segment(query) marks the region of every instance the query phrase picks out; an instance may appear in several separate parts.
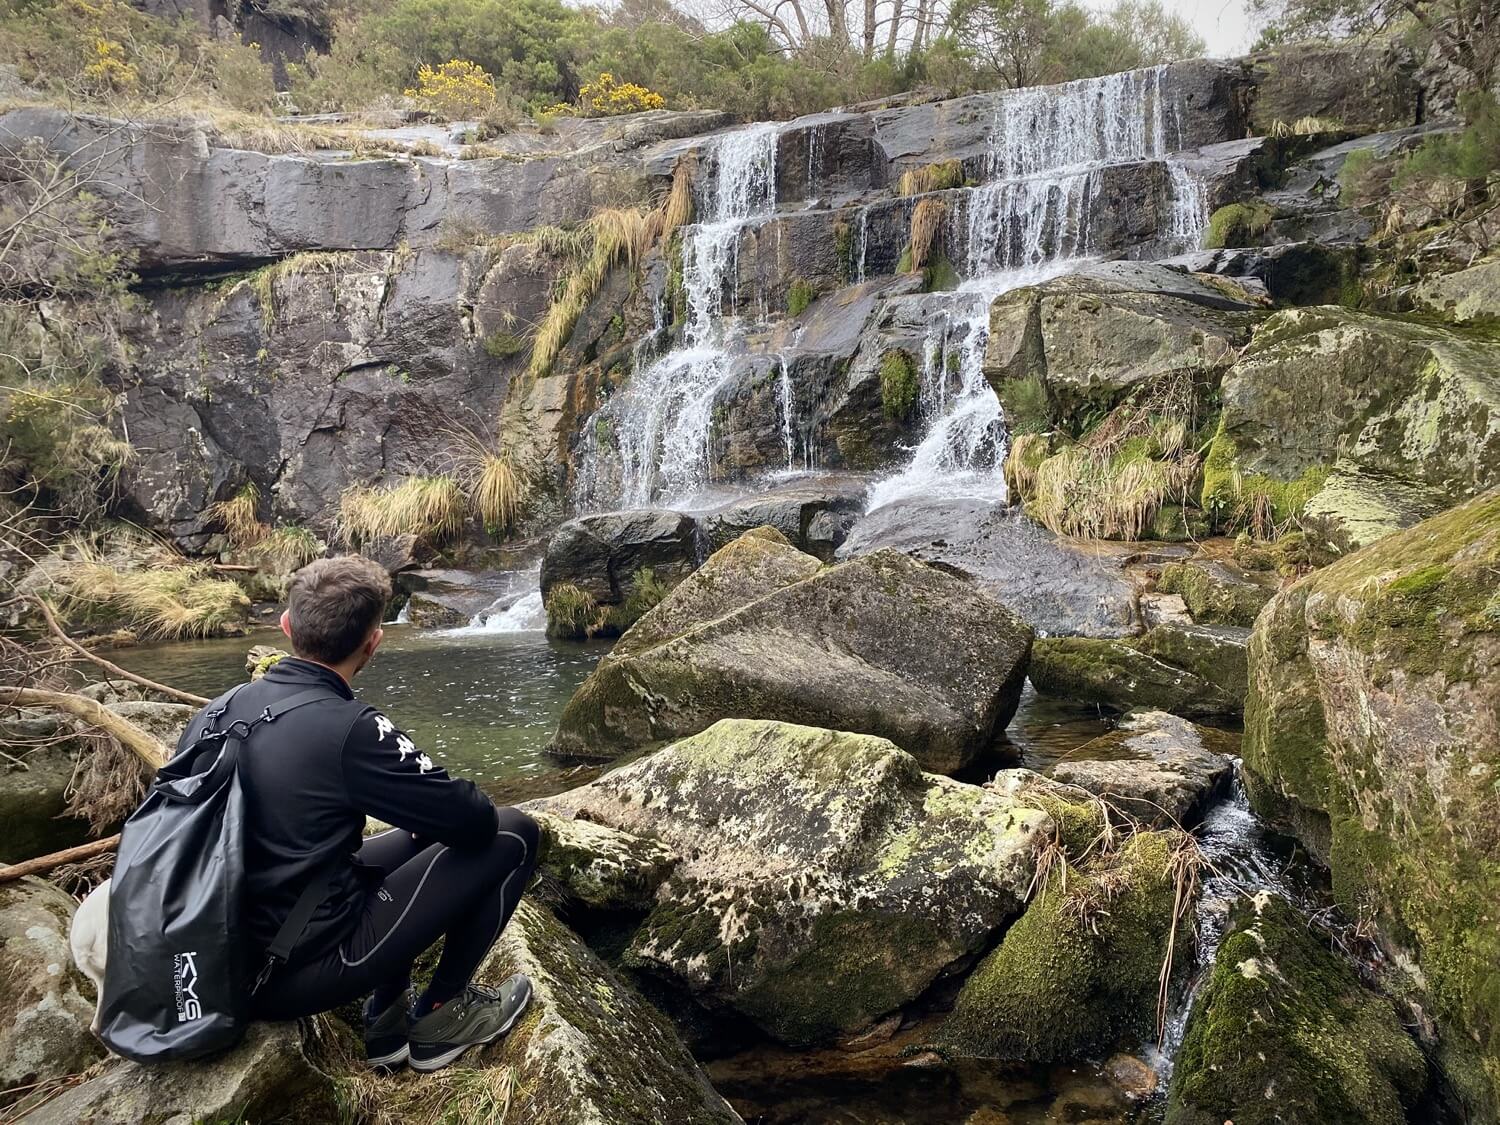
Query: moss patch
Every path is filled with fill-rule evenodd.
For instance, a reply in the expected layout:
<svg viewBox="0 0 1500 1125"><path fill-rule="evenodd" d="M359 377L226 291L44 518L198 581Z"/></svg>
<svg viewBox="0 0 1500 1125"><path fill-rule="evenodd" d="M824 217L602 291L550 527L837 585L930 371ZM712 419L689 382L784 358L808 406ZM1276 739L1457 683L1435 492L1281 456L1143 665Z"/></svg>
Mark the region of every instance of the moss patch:
<svg viewBox="0 0 1500 1125"><path fill-rule="evenodd" d="M939 1035L940 1043L956 1054L1044 1062L1077 1058L1102 1050L1126 1033L1148 1033L1152 1025L1161 973L1174 920L1173 851L1184 843L1180 833L1148 832L1135 835L1119 852L1099 860L1086 869L1055 873L995 951L985 958L967 981Z"/></svg>
<svg viewBox="0 0 1500 1125"><path fill-rule="evenodd" d="M892 349L883 356L879 372L882 409L886 417L893 420L904 420L910 416L920 396L920 376L915 363L909 353L901 349Z"/></svg>
<svg viewBox="0 0 1500 1125"><path fill-rule="evenodd" d="M1334 955L1283 900L1265 894L1238 907L1207 984L1197 998L1176 1063L1167 1118L1168 1125L1218 1125L1230 1119L1240 1125L1277 1125L1291 1120L1330 1125L1403 1125L1407 1111L1426 1083L1426 1063L1413 1040L1402 1029L1392 1002L1363 988L1346 962Z"/></svg>
<svg viewBox="0 0 1500 1125"><path fill-rule="evenodd" d="M787 304L787 311L790 316L798 316L808 308L818 295L816 288L809 282L801 278L796 278L788 289Z"/></svg>
<svg viewBox="0 0 1500 1125"><path fill-rule="evenodd" d="M1218 209L1210 217L1204 237L1203 246L1208 249L1257 246L1261 245L1274 217L1272 209L1266 203L1256 200L1229 204Z"/></svg>

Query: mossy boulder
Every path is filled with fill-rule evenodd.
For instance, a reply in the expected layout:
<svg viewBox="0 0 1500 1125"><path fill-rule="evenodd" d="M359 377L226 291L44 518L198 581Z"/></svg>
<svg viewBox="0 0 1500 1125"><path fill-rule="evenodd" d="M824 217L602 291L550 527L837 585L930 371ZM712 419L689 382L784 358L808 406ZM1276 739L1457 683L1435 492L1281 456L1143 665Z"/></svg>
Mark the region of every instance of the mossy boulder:
<svg viewBox="0 0 1500 1125"><path fill-rule="evenodd" d="M541 826L542 838L538 868L553 893L569 906L599 911L648 910L658 889L678 860L675 854L657 842L580 819L568 819L547 814L533 804L525 807Z"/></svg>
<svg viewBox="0 0 1500 1125"><path fill-rule="evenodd" d="M1138 645L1143 652L1188 671L1221 689L1242 707L1248 684L1248 643L1251 631L1247 628L1234 626L1203 625L1178 621L1162 621L1139 638Z"/></svg>
<svg viewBox="0 0 1500 1125"><path fill-rule="evenodd" d="M1053 766L1048 773L1055 780L1101 796L1130 817L1153 826L1192 826L1230 779L1239 740L1232 734L1201 726L1162 711L1145 711L1128 714L1115 729L1078 747Z"/></svg>
<svg viewBox="0 0 1500 1125"><path fill-rule="evenodd" d="M1227 558L1207 554L1163 566L1157 588L1162 592L1182 596L1195 622L1201 624L1246 627L1253 625L1257 614L1276 592L1276 575L1267 572L1247 570Z"/></svg>
<svg viewBox="0 0 1500 1125"><path fill-rule="evenodd" d="M1165 267L1135 263L1108 263L1001 295L992 306L984 369L1018 431L1040 432L1056 426L1076 436L1090 419L1110 409L1136 388L1163 377L1187 373L1197 382L1215 383L1244 343L1260 314L1213 286Z"/></svg>
<svg viewBox="0 0 1500 1125"><path fill-rule="evenodd" d="M828 568L782 542L743 538L716 553L709 562L627 632L564 708L552 749L568 757L598 760L705 729L723 717L771 718L888 737L932 770L952 773L985 752L1017 708L1033 631L970 579L885 549Z"/></svg>
<svg viewBox="0 0 1500 1125"><path fill-rule="evenodd" d="M148 1065L111 1057L102 1070L42 1105L26 1118L28 1125L137 1125L142 1122L247 1122L274 1121L308 1125L340 1119L333 1081L313 1063L302 1025L291 1023L253 1023L240 1045L209 1059Z"/></svg>
<svg viewBox="0 0 1500 1125"><path fill-rule="evenodd" d="M1049 814L1003 794L923 772L915 759L884 738L757 720L723 720L706 731L621 768L582 788L539 802L553 815L575 816L653 840L683 857L627 950L626 963L693 994L710 1006L729 1006L789 1045L816 1043L859 1030L918 997L944 971L981 948L1019 910L1032 876L1032 856L1052 832Z"/></svg>
<svg viewBox="0 0 1500 1125"><path fill-rule="evenodd" d="M1232 685L1222 685L1146 651L1140 638L1047 637L1035 640L1028 675L1039 692L1081 702L1093 702L1122 712L1135 708L1157 709L1188 717L1237 714L1241 709L1243 695L1236 696Z"/></svg>
<svg viewBox="0 0 1500 1125"><path fill-rule="evenodd" d="M512 1120L540 1125L652 1125L667 1121L693 1125L730 1125L741 1120L710 1084L664 1015L648 1004L545 908L524 898L475 978L492 986L520 971L533 981L533 999L528 1010L501 1043L469 1055L464 1064L478 1069L451 1068L433 1076L422 1076L402 1089L425 1110L420 1120Z"/></svg>
<svg viewBox="0 0 1500 1125"><path fill-rule="evenodd" d="M1332 306L1286 310L1266 320L1223 381L1221 423L1204 464L1202 506L1227 522L1269 517L1279 523L1317 510L1329 540L1347 548L1369 540L1358 528L1339 518L1338 506L1317 501L1333 470L1362 479L1365 490L1394 489L1389 507L1409 518L1428 515L1500 483L1500 343L1480 335ZM1418 497L1418 512L1403 513Z"/></svg>
<svg viewBox="0 0 1500 1125"><path fill-rule="evenodd" d="M1197 995L1175 1064L1166 1125L1219 1125L1231 1119L1238 1125L1404 1125L1409 1110L1426 1083L1426 1062L1416 1043L1401 1027L1393 1002L1363 987L1347 962L1333 952L1285 900L1265 892L1236 905L1207 982Z"/></svg>
<svg viewBox="0 0 1500 1125"><path fill-rule="evenodd" d="M1449 274L1426 278L1416 286L1410 296L1417 309L1456 324L1487 328L1500 327L1500 260L1493 260Z"/></svg>
<svg viewBox="0 0 1500 1125"><path fill-rule="evenodd" d="M50 713L27 709L0 720L0 749L7 753L0 761L0 863L13 863L82 843L89 837L87 821L66 815L69 787L75 768L74 745L68 736L67 720Z"/></svg>
<svg viewBox="0 0 1500 1125"><path fill-rule="evenodd" d="M1251 640L1244 759L1247 787L1257 809L1300 837L1331 870L1335 895L1351 913L1371 918L1395 965L1414 967L1408 990L1437 1024L1437 1055L1478 1121L1500 1118L1500 805L1500 584L1500 491L1494 491L1317 570L1282 592L1260 617Z"/></svg>
<svg viewBox="0 0 1500 1125"><path fill-rule="evenodd" d="M1211 215L1203 239L1205 249L1221 249L1227 247L1251 247L1263 245L1275 214L1270 206L1258 199L1245 202L1235 202L1219 208Z"/></svg>
<svg viewBox="0 0 1500 1125"><path fill-rule="evenodd" d="M1094 860L1087 868L1053 872L1027 910L968 978L939 1034L939 1044L955 1055L1048 1062L1076 1059L1106 1049L1124 1035L1149 1033L1153 1024L1162 969L1173 949L1172 934L1177 929L1176 953L1189 948L1190 921L1177 926L1176 855L1186 838L1176 832L1145 832L1134 835L1118 852Z"/></svg>
<svg viewBox="0 0 1500 1125"><path fill-rule="evenodd" d="M8 1103L7 1091L77 1073L105 1053L102 1046L89 1030L94 1011L94 987L72 964L68 935L76 905L71 897L50 884L35 878L0 886L0 998L0 1106Z"/></svg>

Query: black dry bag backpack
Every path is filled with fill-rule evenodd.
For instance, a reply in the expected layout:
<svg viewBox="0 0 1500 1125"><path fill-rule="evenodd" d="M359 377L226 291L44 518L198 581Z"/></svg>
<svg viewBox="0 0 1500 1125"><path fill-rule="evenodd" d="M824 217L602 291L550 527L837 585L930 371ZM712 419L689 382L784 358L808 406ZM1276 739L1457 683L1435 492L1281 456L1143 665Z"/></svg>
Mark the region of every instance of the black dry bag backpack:
<svg viewBox="0 0 1500 1125"><path fill-rule="evenodd" d="M330 696L324 688L302 692L265 709L253 721L237 720L221 731L216 728L238 687L211 705L204 732L160 769L143 803L125 823L111 884L106 965L100 1008L100 1036L112 1051L139 1062L194 1058L233 1046L245 1032L251 994L276 963L284 962L328 889L329 878L315 879L305 890L272 945L260 980L252 980L251 954L242 943L244 799L238 775L238 761L251 732L295 708Z"/></svg>

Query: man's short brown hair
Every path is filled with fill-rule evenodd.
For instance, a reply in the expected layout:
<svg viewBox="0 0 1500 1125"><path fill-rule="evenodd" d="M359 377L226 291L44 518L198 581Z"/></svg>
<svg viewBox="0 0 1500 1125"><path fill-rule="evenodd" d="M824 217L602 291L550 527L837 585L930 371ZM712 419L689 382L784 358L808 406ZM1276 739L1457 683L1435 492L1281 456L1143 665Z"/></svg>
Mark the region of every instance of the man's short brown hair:
<svg viewBox="0 0 1500 1125"><path fill-rule="evenodd" d="M384 568L360 555L318 559L296 572L291 582L288 600L291 640L297 655L335 665L354 653L380 622L392 593L391 581Z"/></svg>

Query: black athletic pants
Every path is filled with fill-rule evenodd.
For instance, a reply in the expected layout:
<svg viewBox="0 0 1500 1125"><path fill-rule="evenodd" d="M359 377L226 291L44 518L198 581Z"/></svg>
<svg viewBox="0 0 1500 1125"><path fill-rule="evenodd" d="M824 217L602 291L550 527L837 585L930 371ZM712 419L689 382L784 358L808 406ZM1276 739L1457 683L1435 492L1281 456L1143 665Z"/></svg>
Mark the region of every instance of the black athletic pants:
<svg viewBox="0 0 1500 1125"><path fill-rule="evenodd" d="M498 809L500 832L486 847L461 851L438 844L422 846L407 831L393 830L367 838L357 855L361 863L384 871L386 879L370 891L356 926L343 943L315 961L281 967L256 994L253 1003L257 1019L281 1020L325 1012L385 985L392 993L405 986L414 959L441 937L447 938L432 983L452 995L466 986L512 914L535 866L539 836L538 824L513 808Z"/></svg>

